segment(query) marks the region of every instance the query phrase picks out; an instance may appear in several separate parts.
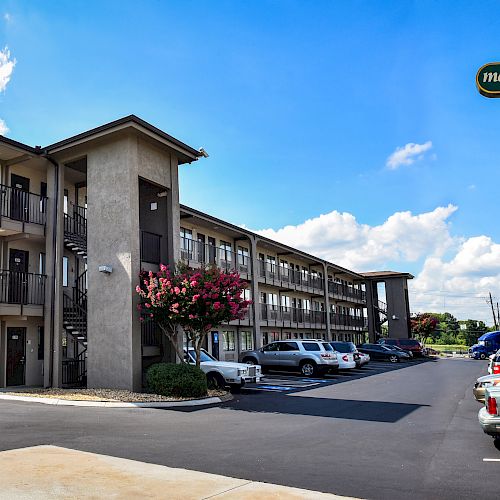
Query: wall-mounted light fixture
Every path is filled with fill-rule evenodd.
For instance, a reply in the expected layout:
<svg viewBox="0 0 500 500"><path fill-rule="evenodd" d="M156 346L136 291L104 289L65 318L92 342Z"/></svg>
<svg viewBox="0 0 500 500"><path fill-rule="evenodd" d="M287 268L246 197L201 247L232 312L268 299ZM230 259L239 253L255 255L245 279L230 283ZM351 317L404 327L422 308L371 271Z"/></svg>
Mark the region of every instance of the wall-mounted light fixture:
<svg viewBox="0 0 500 500"><path fill-rule="evenodd" d="M392 320L399 320L399 319L396 315L392 315Z"/></svg>
<svg viewBox="0 0 500 500"><path fill-rule="evenodd" d="M108 265L100 265L98 268L99 272L102 272L106 274L111 274L112 272L112 266Z"/></svg>

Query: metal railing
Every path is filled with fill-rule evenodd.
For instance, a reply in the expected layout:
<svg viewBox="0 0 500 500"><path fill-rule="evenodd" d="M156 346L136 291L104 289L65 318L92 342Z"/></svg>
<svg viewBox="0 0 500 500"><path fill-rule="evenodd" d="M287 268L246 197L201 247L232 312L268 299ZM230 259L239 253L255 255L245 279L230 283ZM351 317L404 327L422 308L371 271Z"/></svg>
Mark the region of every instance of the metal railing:
<svg viewBox="0 0 500 500"><path fill-rule="evenodd" d="M190 265L194 264L203 265L214 265L226 272L233 271L237 271L241 273L250 273L251 269L250 260L248 256L241 254L236 254L234 251L186 238L181 237L180 246L181 246L180 253L181 259Z"/></svg>
<svg viewBox="0 0 500 500"><path fill-rule="evenodd" d="M162 343L162 332L154 321L146 321L141 324L141 337L143 346L160 346Z"/></svg>
<svg viewBox="0 0 500 500"><path fill-rule="evenodd" d="M330 320L331 326L339 327L339 326L359 328L367 328L367 318L344 314L338 313L330 312Z"/></svg>
<svg viewBox="0 0 500 500"><path fill-rule="evenodd" d="M6 270L0 270L0 303L18 304L27 305L44 305L45 295L45 288L46 276L44 275L22 272Z"/></svg>
<svg viewBox="0 0 500 500"><path fill-rule="evenodd" d="M161 235L154 233L145 231L141 231L141 261L142 261L154 264L160 264L161 260Z"/></svg>
<svg viewBox="0 0 500 500"><path fill-rule="evenodd" d="M307 323L325 325L326 323L326 314L324 311L320 311L283 306L272 305L268 304L260 303L260 317L262 321L280 322L302 324Z"/></svg>
<svg viewBox="0 0 500 500"><path fill-rule="evenodd" d="M324 281L322 277L313 273L309 273L279 264L262 260L259 260L259 277L269 280L275 280L287 283L306 287L310 287L319 290L324 290Z"/></svg>
<svg viewBox="0 0 500 500"><path fill-rule="evenodd" d="M357 299L362 301L366 301L366 292L359 288L341 283L329 281L328 286L329 293L340 296L344 297Z"/></svg>
<svg viewBox="0 0 500 500"><path fill-rule="evenodd" d="M86 360L86 350L79 354L76 358L72 359L66 359L62 361L62 384L66 386L85 386L86 384L87 373Z"/></svg>
<svg viewBox="0 0 500 500"><path fill-rule="evenodd" d="M19 221L43 225L46 223L47 197L42 196L23 190L0 184L0 216Z"/></svg>

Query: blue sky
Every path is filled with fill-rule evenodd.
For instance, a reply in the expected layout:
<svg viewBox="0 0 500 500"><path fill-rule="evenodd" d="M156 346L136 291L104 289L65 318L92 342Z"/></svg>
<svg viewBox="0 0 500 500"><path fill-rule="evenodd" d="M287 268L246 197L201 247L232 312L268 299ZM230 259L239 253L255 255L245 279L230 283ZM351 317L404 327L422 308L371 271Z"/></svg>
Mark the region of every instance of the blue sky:
<svg viewBox="0 0 500 500"><path fill-rule="evenodd" d="M181 202L256 230L267 229L278 238L284 225L297 226L287 241L363 270L388 267L411 271L422 280L415 283L415 303L419 306L450 293L482 295L500 274L498 210L500 101L481 97L475 87L475 73L482 64L497 60L500 37L500 2L278 1L233 2L229 1L105 1L58 1L44 2L3 0L0 4L0 47L8 47L16 64L6 89L0 95L0 116L9 129L7 136L32 145L44 145L133 112L196 148L203 146L211 157L181 169ZM318 242L316 231L303 238L300 223L336 211L354 216L359 236ZM387 168L387 159L396 149L411 143L421 145L431 142L432 146L394 169ZM411 218L402 226L417 233L406 237L395 222L393 245L387 249L388 218L401 211L411 211ZM348 229L352 221L336 217L329 228ZM426 248L413 252L407 245L417 234ZM431 285L428 274L435 264L443 274ZM459 258L468 262L465 270L449 274ZM371 247L371 260L354 255L357 243L365 256ZM434 211L450 204L458 208L441 215ZM429 214L429 223L419 224L418 215ZM471 288L461 278L476 280Z"/></svg>

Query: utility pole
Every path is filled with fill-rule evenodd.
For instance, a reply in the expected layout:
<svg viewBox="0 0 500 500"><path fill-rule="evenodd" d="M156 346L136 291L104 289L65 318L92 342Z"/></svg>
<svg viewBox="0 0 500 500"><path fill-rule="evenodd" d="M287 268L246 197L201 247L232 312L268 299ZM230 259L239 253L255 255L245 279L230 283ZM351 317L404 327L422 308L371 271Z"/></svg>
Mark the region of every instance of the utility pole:
<svg viewBox="0 0 500 500"><path fill-rule="evenodd" d="M489 292L489 302L491 306L493 316L493 320L495 329L496 331L498 327L497 324L497 319L495 313L492 297L491 292Z"/></svg>
<svg viewBox="0 0 500 500"><path fill-rule="evenodd" d="M500 324L500 314L499 303L498 300L496 304L497 308L497 320Z"/></svg>

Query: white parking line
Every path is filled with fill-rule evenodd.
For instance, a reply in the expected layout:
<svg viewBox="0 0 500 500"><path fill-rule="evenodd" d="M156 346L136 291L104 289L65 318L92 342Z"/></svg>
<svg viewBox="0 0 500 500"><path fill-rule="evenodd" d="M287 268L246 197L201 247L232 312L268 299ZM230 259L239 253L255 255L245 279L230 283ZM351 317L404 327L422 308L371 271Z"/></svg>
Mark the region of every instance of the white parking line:
<svg viewBox="0 0 500 500"><path fill-rule="evenodd" d="M483 458L483 462L500 462L500 458Z"/></svg>

